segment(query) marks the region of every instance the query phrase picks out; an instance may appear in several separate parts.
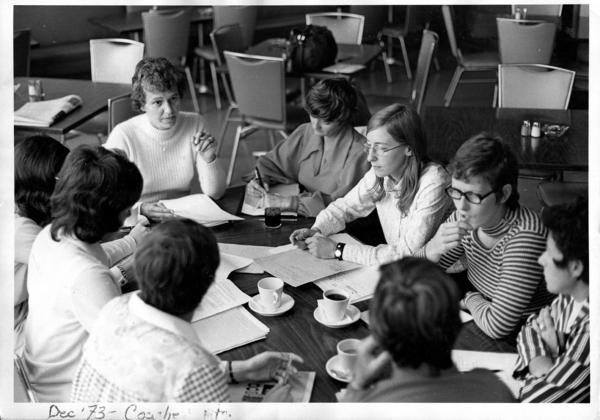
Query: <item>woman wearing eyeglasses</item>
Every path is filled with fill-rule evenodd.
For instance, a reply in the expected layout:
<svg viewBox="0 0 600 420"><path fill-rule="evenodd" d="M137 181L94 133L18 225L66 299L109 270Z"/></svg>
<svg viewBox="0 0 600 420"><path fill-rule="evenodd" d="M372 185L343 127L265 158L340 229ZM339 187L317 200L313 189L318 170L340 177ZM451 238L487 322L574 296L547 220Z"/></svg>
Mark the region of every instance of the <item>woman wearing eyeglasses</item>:
<svg viewBox="0 0 600 420"><path fill-rule="evenodd" d="M445 190L457 209L439 228L434 237L416 254L439 264L443 268L447 269L459 260L466 261L467 277L474 291L467 292L462 303L471 313L477 326L492 338L502 338L514 333L527 316L537 311L551 301L551 295L547 292L543 279L543 271L536 261L545 249L546 231L537 214L519 205L518 180L518 163L509 146L496 137L481 133L465 142L458 150L451 164L452 185Z"/></svg>
<svg viewBox="0 0 600 420"><path fill-rule="evenodd" d="M300 248L307 249L318 258L336 258L366 265L383 264L414 253L430 239L449 212L451 202L443 191L450 183L449 175L442 166L429 160L420 117L413 108L400 104L392 104L373 115L367 127L367 140L364 145L371 168L352 190L343 197L336 200L318 215L314 224L310 229L295 230L290 237L291 242ZM368 215L376 208L387 243L376 246L337 243L327 236L343 230L348 222Z"/></svg>

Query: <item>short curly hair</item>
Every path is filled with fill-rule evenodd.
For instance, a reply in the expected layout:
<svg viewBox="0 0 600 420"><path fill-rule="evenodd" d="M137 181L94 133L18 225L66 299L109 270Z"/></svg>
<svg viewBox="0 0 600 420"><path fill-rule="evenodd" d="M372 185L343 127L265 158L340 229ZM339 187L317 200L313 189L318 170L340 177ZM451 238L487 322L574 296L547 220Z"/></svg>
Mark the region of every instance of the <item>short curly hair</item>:
<svg viewBox="0 0 600 420"><path fill-rule="evenodd" d="M137 112L142 112L142 108L146 101L145 90L156 92L176 91L182 99L183 98L186 85L186 81L183 72L176 67L168 60L162 57L156 57L152 58L144 58L137 64L132 79L132 108Z"/></svg>
<svg viewBox="0 0 600 420"><path fill-rule="evenodd" d="M371 330L377 342L390 354L397 366L416 368L424 364L434 373L452 366L451 351L461 326L459 315L459 291L457 285L435 264L427 260L413 257L405 258L380 266L380 277L370 308Z"/></svg>
<svg viewBox="0 0 600 420"><path fill-rule="evenodd" d="M56 176L60 170L70 150L52 137L41 135L36 135L17 141L14 150L15 192L15 205L19 214L32 220L40 226L45 226L50 222L51 214L50 198L53 192L56 181Z"/></svg>
<svg viewBox="0 0 600 420"><path fill-rule="evenodd" d="M586 197L579 197L573 202L544 208L542 212L542 221L548 230L558 249L563 255L562 261L553 261L558 267L566 267L569 262L577 260L581 261L583 268L581 279L584 283L589 284L589 264L588 201Z"/></svg>
<svg viewBox="0 0 600 420"><path fill-rule="evenodd" d="M55 189L51 199L51 212L52 216L51 229L52 238L57 241L59 231L67 235L72 234L84 242L93 243L100 241L106 234L117 231L121 225L120 214L135 203L140 197L143 184L142 176L135 164L130 161L120 149L112 151L99 146L81 145L71 151L59 173Z"/></svg>
<svg viewBox="0 0 600 420"><path fill-rule="evenodd" d="M214 280L215 272L220 262L219 251L215 237L209 229L189 219L180 219L165 222L153 228L151 232L138 247L134 256L134 265L135 275L140 287L140 298L146 303L164 312L177 316L186 314L194 310L198 305Z"/></svg>
<svg viewBox="0 0 600 420"><path fill-rule="evenodd" d="M343 126L361 125L356 124L359 112L364 113L363 107L359 108L359 99L364 100L361 92L345 78L337 77L322 80L315 84L307 94L305 100L306 104L305 109L308 114L329 123L335 122ZM366 122L370 115L361 118Z"/></svg>
<svg viewBox="0 0 600 420"><path fill-rule="evenodd" d="M468 181L474 177L480 176L488 182L495 192L496 200L500 199L502 195L501 189L505 185L511 185L512 191L506 203L507 208L514 209L519 206L518 178L519 172L518 162L509 145L503 141L501 137L486 132L482 132L470 138L460 146L450 164L450 172L452 177L459 180Z"/></svg>

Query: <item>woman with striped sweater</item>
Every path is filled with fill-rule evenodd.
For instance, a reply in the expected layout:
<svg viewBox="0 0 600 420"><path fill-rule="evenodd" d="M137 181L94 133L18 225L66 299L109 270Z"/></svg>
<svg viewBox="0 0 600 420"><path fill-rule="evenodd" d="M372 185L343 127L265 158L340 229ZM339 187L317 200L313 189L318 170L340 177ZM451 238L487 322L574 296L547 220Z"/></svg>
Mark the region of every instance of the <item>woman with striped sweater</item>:
<svg viewBox="0 0 600 420"><path fill-rule="evenodd" d="M572 204L552 207L543 212L543 221L549 231L546 250L538 260L543 269L548 290L559 295L551 305L542 309L539 314L531 316L519 334L517 347L519 355L514 375L524 379L520 394L520 400L528 402L590 402L590 363L589 282L588 216L587 201L581 199Z"/></svg>
<svg viewBox="0 0 600 420"><path fill-rule="evenodd" d="M493 339L509 336L515 332L528 315L535 312L548 303L552 297L547 291L542 278L542 271L537 261L545 246L546 231L536 213L519 205L517 185L518 175L518 164L510 148L497 137L482 133L466 141L458 150L451 164L452 185L445 190L453 200L456 210L440 227L435 235L416 255L425 257L447 270L460 260L467 267L467 277L475 291L467 292L462 302L463 306L470 311L477 326Z"/></svg>

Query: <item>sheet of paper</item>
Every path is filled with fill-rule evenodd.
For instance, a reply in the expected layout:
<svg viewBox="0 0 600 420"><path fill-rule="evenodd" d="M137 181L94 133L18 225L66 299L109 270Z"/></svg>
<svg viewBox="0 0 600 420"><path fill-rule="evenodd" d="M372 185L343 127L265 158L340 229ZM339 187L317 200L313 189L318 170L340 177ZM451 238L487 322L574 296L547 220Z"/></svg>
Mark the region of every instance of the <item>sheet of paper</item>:
<svg viewBox="0 0 600 420"><path fill-rule="evenodd" d="M231 349L245 345L252 342L264 339L269 332L269 328L253 316L242 305L232 309L192 323L192 325L204 348L213 353L218 354Z"/></svg>
<svg viewBox="0 0 600 420"><path fill-rule="evenodd" d="M473 316L469 313L465 311L461 310L460 309L459 314L460 318L463 324L471 321L472 319L473 321Z"/></svg>
<svg viewBox="0 0 600 420"><path fill-rule="evenodd" d="M266 246L243 245L237 244L219 243L219 249L222 254L225 253L242 257L245 257L253 259L269 255L269 252L275 248ZM235 270L236 272L254 274L260 274L265 271L253 261L250 265Z"/></svg>
<svg viewBox="0 0 600 420"><path fill-rule="evenodd" d="M215 277L217 281L223 279L227 279L227 278L231 272L235 271L248 266L253 263L254 260L240 256L228 254L229 253L220 252L220 264L216 272Z"/></svg>
<svg viewBox="0 0 600 420"><path fill-rule="evenodd" d="M258 206L259 203L252 197L245 195L241 211L244 214L255 216L264 216L264 208ZM280 184L270 187L269 193L277 194L286 197L299 195L300 193L299 185L297 184ZM297 212L287 211L282 212L282 216L297 216Z"/></svg>
<svg viewBox="0 0 600 420"><path fill-rule="evenodd" d="M361 320L362 320L368 325L370 325L369 314L369 310L364 310L366 311L361 312L360 316Z"/></svg>
<svg viewBox="0 0 600 420"><path fill-rule="evenodd" d="M276 382L267 382L263 383L251 383L229 384L229 391L231 402L262 402L266 394L275 386ZM313 387L316 374L315 372L309 372L299 371L294 375L289 377L288 384L291 386L290 393L293 400L289 402L309 402Z"/></svg>
<svg viewBox="0 0 600 420"><path fill-rule="evenodd" d="M245 304L250 300L250 297L244 293L230 280L223 279L218 281L214 281L199 305L193 313L192 322L200 320Z"/></svg>
<svg viewBox="0 0 600 420"><path fill-rule="evenodd" d="M452 358L456 366L459 371L468 371L477 368L483 368L491 370L506 384L516 398L520 387L520 382L511 376L516 365L517 353L506 353L459 350L452 350Z"/></svg>
<svg viewBox="0 0 600 420"><path fill-rule="evenodd" d="M176 199L164 200L159 201L168 208L174 211L176 215L190 219L209 227L225 223L231 220L243 220L243 218L233 215L221 209L211 198L204 194L194 194Z"/></svg>
<svg viewBox="0 0 600 420"><path fill-rule="evenodd" d="M373 296L377 284L379 279L379 266L370 266L368 267L362 267L355 270L339 273L321 280L315 281L315 284L324 291L330 289L339 288L344 290L349 294L351 303L353 303L369 299Z"/></svg>

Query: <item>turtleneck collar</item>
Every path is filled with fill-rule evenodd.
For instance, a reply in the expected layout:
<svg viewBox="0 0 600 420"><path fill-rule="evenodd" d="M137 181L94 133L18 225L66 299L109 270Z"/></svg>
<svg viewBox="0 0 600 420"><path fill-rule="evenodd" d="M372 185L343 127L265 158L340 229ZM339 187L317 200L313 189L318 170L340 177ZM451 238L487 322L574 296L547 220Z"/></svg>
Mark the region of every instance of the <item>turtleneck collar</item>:
<svg viewBox="0 0 600 420"><path fill-rule="evenodd" d="M163 130L155 128L150 122L148 118L147 114L142 114L145 122L145 130L150 138L162 142L166 142L171 140L176 137L175 134L183 123L183 117L180 111L177 116L175 125L169 129Z"/></svg>
<svg viewBox="0 0 600 420"><path fill-rule="evenodd" d="M507 208L504 213L501 219L495 225L488 227L481 227L480 230L487 235L494 237L499 236L507 232L515 219L517 215L517 209L513 209Z"/></svg>

